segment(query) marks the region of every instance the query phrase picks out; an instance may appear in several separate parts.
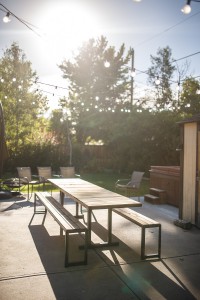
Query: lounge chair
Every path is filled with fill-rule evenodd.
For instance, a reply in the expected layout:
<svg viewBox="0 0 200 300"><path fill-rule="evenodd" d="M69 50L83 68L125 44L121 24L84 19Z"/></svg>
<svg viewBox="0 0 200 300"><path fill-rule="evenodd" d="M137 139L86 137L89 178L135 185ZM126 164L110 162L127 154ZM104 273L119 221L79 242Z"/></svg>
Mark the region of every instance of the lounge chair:
<svg viewBox="0 0 200 300"><path fill-rule="evenodd" d="M115 188L120 190L124 191L126 196L130 197L132 191L136 190L140 188L140 186L144 173L144 172L133 171L131 178L127 179L118 179L116 183L115 184Z"/></svg>
<svg viewBox="0 0 200 300"><path fill-rule="evenodd" d="M28 185L28 201L31 197L33 192L33 187L34 185L38 185L40 183L39 180L33 180L33 177L37 177L34 175L32 175L31 168L29 167L17 167L17 169L19 180L19 190L20 192L20 188L24 185ZM31 196L30 193L30 185L31 187Z"/></svg>
<svg viewBox="0 0 200 300"><path fill-rule="evenodd" d="M76 174L75 173L75 168L73 167L60 167L60 173L62 178L71 178L80 177L80 175Z"/></svg>
<svg viewBox="0 0 200 300"><path fill-rule="evenodd" d="M46 179L49 179L53 177L52 174L52 168L50 167L37 167L40 184L41 182L43 185L43 190L45 190L46 183L48 183L48 180ZM52 186L51 188L51 194L52 192Z"/></svg>

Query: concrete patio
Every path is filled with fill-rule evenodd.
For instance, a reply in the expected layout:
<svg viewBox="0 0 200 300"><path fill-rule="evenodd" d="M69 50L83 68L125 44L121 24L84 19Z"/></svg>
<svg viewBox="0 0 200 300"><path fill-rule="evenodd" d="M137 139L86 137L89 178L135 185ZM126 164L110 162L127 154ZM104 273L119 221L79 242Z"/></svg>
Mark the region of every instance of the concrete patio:
<svg viewBox="0 0 200 300"><path fill-rule="evenodd" d="M200 230L194 227L190 230L185 230L174 225L173 221L178 218L178 209L168 205L153 205L142 200L143 206L136 209L145 215L158 221L162 224L162 244L161 259L141 261L140 254L141 228L124 219L118 215L113 214L113 230L114 240L119 241L119 246L110 248L88 249L88 264L84 266L77 266L64 268L64 237L59 237L59 226L49 214L43 227L42 223L43 215L35 215L33 219L33 199L29 203L23 195L12 199L0 201L0 300L37 299L71 299L75 300L88 299L124 299L200 299ZM106 239L107 215L105 210L94 211L92 241L97 242ZM157 235L156 229L149 229L146 238L148 247L147 251L154 251ZM73 248L71 254L72 258L81 256L82 252L78 247L81 242L81 237L77 239L72 235ZM73 201L65 198L65 204L71 212L75 212L75 206ZM58 193L54 193L54 197L58 197Z"/></svg>

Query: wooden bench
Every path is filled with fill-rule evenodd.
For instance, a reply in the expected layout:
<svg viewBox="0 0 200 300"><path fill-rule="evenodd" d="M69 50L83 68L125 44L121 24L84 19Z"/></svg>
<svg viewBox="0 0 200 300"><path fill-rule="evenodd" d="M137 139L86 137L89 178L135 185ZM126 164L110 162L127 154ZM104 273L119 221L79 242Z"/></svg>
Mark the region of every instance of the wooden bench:
<svg viewBox="0 0 200 300"><path fill-rule="evenodd" d="M112 210L121 216L134 223L142 228L141 235L141 259L151 258L155 257L159 257L160 259L161 251L161 224L129 208L116 208ZM154 227L158 227L159 232L158 233L158 253L154 254L146 255L145 252L145 233L146 228L151 228Z"/></svg>
<svg viewBox="0 0 200 300"><path fill-rule="evenodd" d="M65 267L70 266L78 265L87 264L87 252L88 244L87 246L88 234L88 229L75 217L68 211L57 201L48 193L46 192L35 192L34 199L34 214L41 213L45 214L43 221L43 225L45 220L47 212L48 211L57 222L60 226L60 235L62 235L64 230L65 232ZM84 233L85 235L84 253L84 257L83 261L69 262L69 235L76 233ZM45 210L42 211L37 209L37 203L38 199L45 207Z"/></svg>

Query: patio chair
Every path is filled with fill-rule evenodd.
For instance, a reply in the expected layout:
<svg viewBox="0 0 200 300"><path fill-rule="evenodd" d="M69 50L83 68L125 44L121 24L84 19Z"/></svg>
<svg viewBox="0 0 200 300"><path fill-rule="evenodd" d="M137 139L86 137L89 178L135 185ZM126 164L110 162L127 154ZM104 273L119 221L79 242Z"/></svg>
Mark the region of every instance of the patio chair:
<svg viewBox="0 0 200 300"><path fill-rule="evenodd" d="M39 180L33 180L33 177L36 177L36 175L32 175L31 168L29 167L17 167L18 176L19 180L19 192L21 188L21 187L25 185L29 186L28 187L28 201L31 197L33 192L33 187L34 185L38 185L40 183ZM31 196L30 193L30 185L31 187Z"/></svg>
<svg viewBox="0 0 200 300"><path fill-rule="evenodd" d="M50 167L37 167L40 184L41 182L43 185L43 192L45 189L46 183L48 183L47 179L49 179L53 177L52 174L52 168ZM52 186L51 188L51 194L52 192Z"/></svg>
<svg viewBox="0 0 200 300"><path fill-rule="evenodd" d="M63 178L71 178L80 177L80 175L79 174L75 174L75 169L72 165L71 167L60 167L60 176ZM81 213L83 213L82 208L82 206L80 206Z"/></svg>
<svg viewBox="0 0 200 300"><path fill-rule="evenodd" d="M116 183L115 184L115 188L120 190L124 191L126 196L129 197L130 197L132 191L139 189L140 187L141 182L144 174L144 172L133 171L131 178L127 179L118 179Z"/></svg>
<svg viewBox="0 0 200 300"><path fill-rule="evenodd" d="M62 178L71 178L80 177L80 175L76 174L75 173L75 168L73 167L60 167L60 173Z"/></svg>

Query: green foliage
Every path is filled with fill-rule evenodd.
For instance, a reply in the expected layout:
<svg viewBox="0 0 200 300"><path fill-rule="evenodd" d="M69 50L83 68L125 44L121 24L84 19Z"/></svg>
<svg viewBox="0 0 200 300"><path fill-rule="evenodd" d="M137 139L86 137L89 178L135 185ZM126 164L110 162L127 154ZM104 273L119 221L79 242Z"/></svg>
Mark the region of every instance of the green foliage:
<svg viewBox="0 0 200 300"><path fill-rule="evenodd" d="M123 44L117 52L114 47L108 46L108 42L104 36L96 40L92 39L81 48L78 55L74 59L73 63L65 60L60 67L63 73L63 77L67 80L70 92L68 100L62 98L61 103L62 107L66 107L68 109L72 122L76 122L76 138L78 142L84 143L88 136L94 137L100 139L105 132L104 113L113 111L120 110L122 106L130 109L130 99L128 99L127 87L130 83L129 72L127 65L130 59L130 51L125 57L125 48ZM106 68L105 66L105 62L109 62L110 66ZM98 114L102 111L102 117Z"/></svg>
<svg viewBox="0 0 200 300"><path fill-rule="evenodd" d="M39 116L44 110L46 106L46 99L39 93L32 89L33 84L36 79L36 73L32 71L31 62L26 60L26 56L16 43L13 43L10 48L6 49L3 56L0 60L0 94L5 116L6 140L10 154L20 152L20 148L29 143L33 142L36 137L37 139L37 133L35 129L40 121Z"/></svg>
<svg viewBox="0 0 200 300"><path fill-rule="evenodd" d="M180 94L179 103L180 110L181 114L186 115L194 115L199 113L200 111L200 93L199 95L200 87L200 82L193 78L186 78L183 83L182 86L182 90Z"/></svg>
<svg viewBox="0 0 200 300"><path fill-rule="evenodd" d="M21 49L14 43L9 50L8 48L0 61L0 94L3 104L6 126L6 136L10 156L4 168L8 171L14 172L17 166L30 166L35 174L37 166L50 166L58 174L60 166L68 166L71 158L77 172L100 172L108 170L118 174L131 174L133 170L144 171L148 177L148 171L151 165L179 165L179 154L175 151L179 143L179 126L177 122L183 118L199 112L200 95L196 93L200 86L198 81L192 78L184 80L178 99L174 98L170 83L171 78L175 69L172 64L171 51L169 47L159 50L156 57L152 57L152 66L149 70L150 81L153 85L158 75L161 80L161 85L157 87L154 101L155 105L151 111L141 106L139 113L135 105L127 112L130 107L130 80L128 64L130 60L130 50L125 56L125 48L123 44L118 51L113 47L109 47L106 39L102 37L97 40L91 40L82 47L73 62L65 60L60 67L63 72L63 76L68 83L70 92L68 98L61 99L61 109L53 111L49 121L40 115L45 110L46 100L38 92L32 89L32 84L37 78ZM110 62L110 67L105 69L104 62ZM169 104L173 106L176 102L176 109L169 108ZM102 146L97 146L97 141L102 142Z"/></svg>
<svg viewBox="0 0 200 300"><path fill-rule="evenodd" d="M110 149L112 149L113 167L116 171L123 172L131 172L134 170L141 170L148 171L151 165L158 164L158 165L179 164L179 156L175 150L179 142L179 127L176 123L180 118L173 113L164 111L152 114L148 111L144 111L141 113L137 113L137 111L132 111L128 118L120 119L115 125L112 135L112 139L109 145Z"/></svg>

